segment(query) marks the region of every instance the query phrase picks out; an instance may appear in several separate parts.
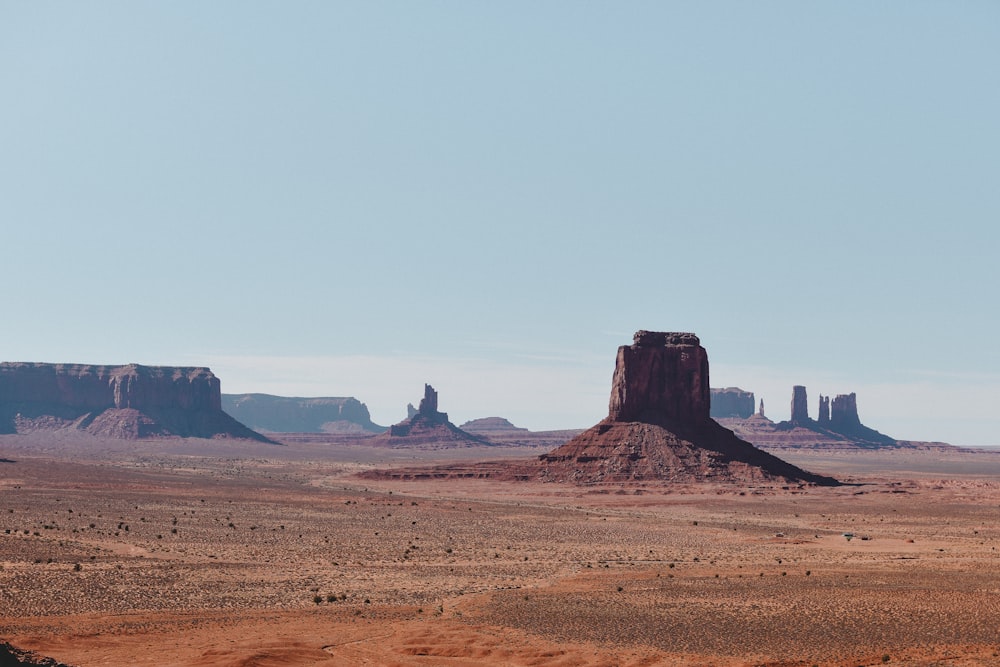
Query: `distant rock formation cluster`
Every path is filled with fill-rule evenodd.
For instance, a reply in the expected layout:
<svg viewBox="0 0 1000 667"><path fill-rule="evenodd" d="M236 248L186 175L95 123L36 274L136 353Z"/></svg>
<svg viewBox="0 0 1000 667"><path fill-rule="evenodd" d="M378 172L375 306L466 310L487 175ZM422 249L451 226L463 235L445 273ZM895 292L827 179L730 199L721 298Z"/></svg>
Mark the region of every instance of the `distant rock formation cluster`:
<svg viewBox="0 0 1000 667"><path fill-rule="evenodd" d="M464 431L450 422L447 413L438 411L438 393L431 385L425 384L424 396L419 403L419 408L405 420L389 427L388 431L369 440L373 444L394 447L455 447L491 444L486 438Z"/></svg>
<svg viewBox="0 0 1000 667"><path fill-rule="evenodd" d="M542 479L586 484L637 481L788 481L836 485L836 480L806 472L741 440L710 418L709 368L707 354L696 335L689 333L639 331L635 334L633 345L619 347L613 379L608 417L560 447L540 457Z"/></svg>
<svg viewBox="0 0 1000 667"><path fill-rule="evenodd" d="M227 413L256 431L276 433L381 433L387 429L372 422L367 405L352 397L318 397L312 398L276 396L258 393L244 394L221 394L222 408Z"/></svg>
<svg viewBox="0 0 1000 667"><path fill-rule="evenodd" d="M734 387L719 389L711 388L711 404L710 415L713 419L724 418L749 418L754 414L756 403L754 393Z"/></svg>
<svg viewBox="0 0 1000 667"><path fill-rule="evenodd" d="M129 439L160 436L201 437L234 437L268 441L264 437L248 428L222 411L219 379L207 368L147 366L132 364L121 366L6 362L0 364L0 434L71 428L106 437Z"/></svg>
<svg viewBox="0 0 1000 667"><path fill-rule="evenodd" d="M802 428L822 434L841 436L860 445L895 445L896 440L862 424L858 415L857 398L855 393L837 395L832 399L828 396L819 395L818 420L813 420L809 417L806 387L798 385L793 387L790 420L774 425L777 430L788 430L794 428Z"/></svg>

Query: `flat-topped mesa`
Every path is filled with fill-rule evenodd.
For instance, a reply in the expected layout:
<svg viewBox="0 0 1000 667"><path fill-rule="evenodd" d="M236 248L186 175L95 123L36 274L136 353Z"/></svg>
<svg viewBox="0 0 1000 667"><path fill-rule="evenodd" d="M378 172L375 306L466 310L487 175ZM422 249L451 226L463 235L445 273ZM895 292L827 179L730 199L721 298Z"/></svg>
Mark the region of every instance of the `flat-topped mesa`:
<svg viewBox="0 0 1000 667"><path fill-rule="evenodd" d="M633 345L619 347L612 384L608 420L616 422L629 422L634 421L681 426L696 426L709 420L711 401L707 355L696 334L679 332L653 332L642 330L635 333Z"/></svg>
<svg viewBox="0 0 1000 667"><path fill-rule="evenodd" d="M756 407L754 393L734 387L719 389L711 388L711 402L710 415L713 419L726 418L738 418L747 419L754 415Z"/></svg>
<svg viewBox="0 0 1000 667"><path fill-rule="evenodd" d="M114 408L122 409L173 408L208 410L221 410L221 395L219 379L206 367L168 367L133 364L114 366L12 362L0 363L0 403L57 403L69 407L91 410Z"/></svg>
<svg viewBox="0 0 1000 667"><path fill-rule="evenodd" d="M262 432L286 433L382 433L386 428L373 423L367 405L353 397L288 397L257 393L244 394L222 394L222 403L224 411L255 430Z"/></svg>
<svg viewBox="0 0 1000 667"><path fill-rule="evenodd" d="M222 411L219 379L206 367L174 367L133 364L118 366L16 362L0 363L0 432L17 433L26 431L71 428L109 437L130 439L150 436L213 437L233 437L266 440Z"/></svg>

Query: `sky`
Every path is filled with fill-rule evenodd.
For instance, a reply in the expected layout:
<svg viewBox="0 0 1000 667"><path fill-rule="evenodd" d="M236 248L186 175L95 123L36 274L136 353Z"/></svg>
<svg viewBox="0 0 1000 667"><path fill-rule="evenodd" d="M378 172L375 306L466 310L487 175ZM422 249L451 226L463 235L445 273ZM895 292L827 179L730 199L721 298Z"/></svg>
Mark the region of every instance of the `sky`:
<svg viewBox="0 0 1000 667"><path fill-rule="evenodd" d="M792 384L806 385L813 417L819 394L857 393L861 421L895 438L1000 446L1000 368L997 258L1000 236L1000 2L982 1L703 2L471 1L381 2L15 2L0 2L0 361L210 366L228 393L358 397L379 424L397 423L431 383L454 422L499 415L530 429L586 428L606 416L616 349L639 329L696 332L709 353L712 386L753 390L773 420L788 419Z"/></svg>

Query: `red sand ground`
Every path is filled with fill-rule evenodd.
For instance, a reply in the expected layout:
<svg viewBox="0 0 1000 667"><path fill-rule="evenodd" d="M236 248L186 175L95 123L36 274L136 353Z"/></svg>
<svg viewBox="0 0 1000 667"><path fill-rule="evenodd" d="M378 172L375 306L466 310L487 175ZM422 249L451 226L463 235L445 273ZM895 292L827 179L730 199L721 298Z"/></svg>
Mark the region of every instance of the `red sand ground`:
<svg viewBox="0 0 1000 667"><path fill-rule="evenodd" d="M469 480L376 483L351 476L373 466L412 465L420 458L531 456L525 449L416 453L307 442L281 447L238 442L172 441L130 443L41 435L0 437L0 480L0 639L72 665L718 665L1000 665L1000 525L1000 455L923 453L795 455L792 463L859 484L799 491L757 486L612 487L595 488Z"/></svg>

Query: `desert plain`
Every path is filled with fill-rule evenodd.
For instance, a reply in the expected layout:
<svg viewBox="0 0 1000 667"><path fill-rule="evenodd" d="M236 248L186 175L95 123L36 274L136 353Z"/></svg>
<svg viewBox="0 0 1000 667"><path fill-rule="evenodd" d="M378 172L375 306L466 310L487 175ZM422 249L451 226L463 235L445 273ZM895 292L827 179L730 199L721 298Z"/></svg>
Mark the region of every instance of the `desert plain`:
<svg viewBox="0 0 1000 667"><path fill-rule="evenodd" d="M532 458L547 447L489 447L417 452L305 439L278 446L237 440L164 439L134 442L52 432L0 438L0 640L67 665L400 665L721 666L1000 665L1000 453L963 451L779 452L790 462L848 483L838 487L721 484L580 486L484 479L370 480L357 473L400 466Z"/></svg>

